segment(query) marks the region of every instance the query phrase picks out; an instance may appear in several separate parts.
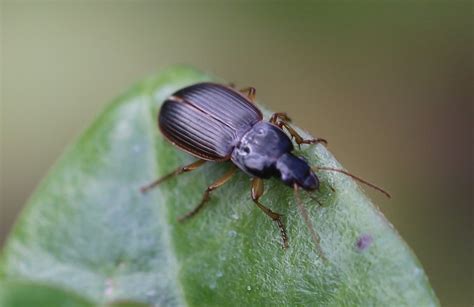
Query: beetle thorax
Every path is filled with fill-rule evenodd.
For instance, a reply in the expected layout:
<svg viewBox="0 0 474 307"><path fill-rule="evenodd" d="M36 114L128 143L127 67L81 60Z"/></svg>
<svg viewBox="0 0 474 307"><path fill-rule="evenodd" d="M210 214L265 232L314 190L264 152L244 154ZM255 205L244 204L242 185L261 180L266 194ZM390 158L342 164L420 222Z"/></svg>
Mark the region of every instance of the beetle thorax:
<svg viewBox="0 0 474 307"><path fill-rule="evenodd" d="M262 121L253 126L248 132L244 134L237 146L233 150L231 159L233 163L245 172L253 176L261 178L268 178L274 176L279 178L286 184L290 186L296 184L306 190L316 190L319 186L319 180L313 172L307 162L302 158L294 156L291 152L294 148L290 139L280 128L272 124Z"/></svg>
<svg viewBox="0 0 474 307"><path fill-rule="evenodd" d="M294 149L292 143L288 136L278 127L270 123L261 121L253 126L248 132L244 134L240 141L234 149L231 158L233 163L248 174L262 178L268 178L277 174L278 172L275 167L277 161L283 154L291 152Z"/></svg>

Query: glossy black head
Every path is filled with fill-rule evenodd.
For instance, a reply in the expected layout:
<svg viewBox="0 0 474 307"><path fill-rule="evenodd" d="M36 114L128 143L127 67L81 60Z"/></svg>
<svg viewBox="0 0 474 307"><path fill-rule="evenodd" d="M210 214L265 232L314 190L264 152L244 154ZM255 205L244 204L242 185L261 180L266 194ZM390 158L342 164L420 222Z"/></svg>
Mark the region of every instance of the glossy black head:
<svg viewBox="0 0 474 307"><path fill-rule="evenodd" d="M295 156L289 153L283 155L277 160L276 165L276 169L279 171L281 180L286 184L292 187L295 183L296 184L303 189L312 191L319 189L319 181L317 177L314 173L311 168L305 160L299 157Z"/></svg>

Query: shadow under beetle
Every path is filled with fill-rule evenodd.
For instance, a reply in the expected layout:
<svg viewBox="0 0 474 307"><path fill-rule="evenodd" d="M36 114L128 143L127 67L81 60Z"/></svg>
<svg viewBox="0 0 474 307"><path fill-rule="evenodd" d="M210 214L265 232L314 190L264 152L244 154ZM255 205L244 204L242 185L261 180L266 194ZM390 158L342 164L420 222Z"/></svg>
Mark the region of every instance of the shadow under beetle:
<svg viewBox="0 0 474 307"><path fill-rule="evenodd" d="M306 210L299 199L298 189L313 191L319 189L319 180L314 171L322 170L339 172L349 176L380 191L390 197L387 192L341 169L318 167L312 169L304 159L293 154L294 147L291 138L284 132L285 128L299 146L303 144L327 144L326 140L318 138L314 139L305 139L289 124L290 120L286 113L274 113L268 122L264 121L262 113L254 103L256 91L252 86L238 91L231 87L213 83L198 83L179 90L166 99L159 112L158 125L165 138L178 148L200 159L195 162L179 168L142 188L141 192L145 192L172 177L183 173L193 171L208 161L220 162L231 161L235 166L207 188L200 203L191 211L179 218L180 221L186 220L200 211L209 199L211 192L223 185L235 174L238 168L252 176L251 197L255 204L278 225L281 234L283 247L288 248L288 236L280 214L271 210L260 203L259 198L263 195L264 189L263 179L275 177L294 189L298 207L319 250L319 239L312 226Z"/></svg>

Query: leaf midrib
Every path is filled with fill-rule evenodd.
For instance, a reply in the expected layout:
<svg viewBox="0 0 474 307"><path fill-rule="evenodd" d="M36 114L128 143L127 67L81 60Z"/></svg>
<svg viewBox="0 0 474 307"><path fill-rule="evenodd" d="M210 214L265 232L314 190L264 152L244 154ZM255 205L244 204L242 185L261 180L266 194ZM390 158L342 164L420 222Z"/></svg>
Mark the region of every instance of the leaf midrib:
<svg viewBox="0 0 474 307"><path fill-rule="evenodd" d="M159 224L163 232L162 237L167 248L166 248L165 252L171 264L167 269L172 268L176 268L171 270L177 287L177 292L179 301L182 306L186 306L190 305L186 301L185 292L179 276L181 269L180 265L178 265L176 254L176 248L173 242L171 232L171 225L167 220L169 216L168 208L165 204L157 206L158 213L158 217L161 221ZM143 103L146 103L146 109L148 113L146 117L148 121L149 131L148 136L153 149L152 157L153 173L156 177L162 170L156 156L158 143L158 139L156 136L156 130L153 101L156 93L148 90L149 94ZM156 188L156 196L151 198L166 200L165 194L161 189ZM152 178L149 180L153 180L157 178Z"/></svg>

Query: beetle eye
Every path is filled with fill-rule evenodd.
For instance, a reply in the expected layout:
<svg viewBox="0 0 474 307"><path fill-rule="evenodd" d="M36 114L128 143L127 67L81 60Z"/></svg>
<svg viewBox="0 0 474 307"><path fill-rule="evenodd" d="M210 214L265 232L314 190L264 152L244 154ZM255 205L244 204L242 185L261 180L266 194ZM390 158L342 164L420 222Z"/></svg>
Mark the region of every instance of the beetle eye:
<svg viewBox="0 0 474 307"><path fill-rule="evenodd" d="M246 147L243 148L243 150L246 154L250 153L250 148L246 146Z"/></svg>

